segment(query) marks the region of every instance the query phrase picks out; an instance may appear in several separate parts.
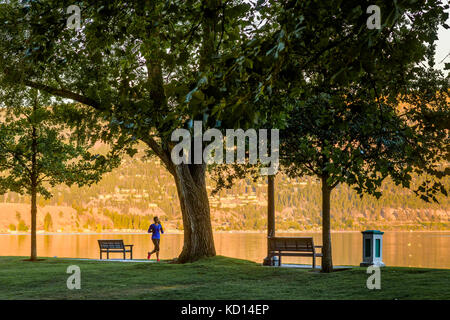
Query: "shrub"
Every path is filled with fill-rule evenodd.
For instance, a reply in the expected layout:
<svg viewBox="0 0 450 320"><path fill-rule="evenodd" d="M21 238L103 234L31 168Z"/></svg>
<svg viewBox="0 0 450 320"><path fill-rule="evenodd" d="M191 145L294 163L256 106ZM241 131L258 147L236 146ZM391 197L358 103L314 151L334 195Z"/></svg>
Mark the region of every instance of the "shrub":
<svg viewBox="0 0 450 320"><path fill-rule="evenodd" d="M29 228L28 227L25 223L24 220L20 220L18 226L18 231L20 231L27 232Z"/></svg>

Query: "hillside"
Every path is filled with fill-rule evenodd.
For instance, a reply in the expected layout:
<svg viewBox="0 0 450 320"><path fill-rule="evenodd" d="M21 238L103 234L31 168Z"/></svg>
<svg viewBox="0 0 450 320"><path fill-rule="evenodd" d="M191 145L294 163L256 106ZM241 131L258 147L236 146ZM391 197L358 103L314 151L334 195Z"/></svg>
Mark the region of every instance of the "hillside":
<svg viewBox="0 0 450 320"><path fill-rule="evenodd" d="M121 166L105 176L97 185L82 188L62 186L52 189L54 196L51 200L39 199L38 218L38 230L53 232L86 232L146 230L154 215L159 215L166 228L182 230L181 214L174 182L171 176L156 159L144 159L137 157L124 159ZM450 202L448 197L441 197L439 204L428 204L419 199L410 191L394 186L392 182L386 181L383 186L383 195L379 200L366 195L362 199L346 185L339 185L332 194L332 229L337 230L360 230L370 228L378 228L384 230L439 230L450 229ZM210 203L214 230L266 230L267 193L265 181L254 182L250 179L237 181L232 189L222 191L214 197L210 196ZM279 174L276 179L276 208L277 230L319 230L321 225L321 196L319 180L309 177L293 180ZM0 232L25 231L30 227L29 197L11 193L0 196ZM213 182L208 178L208 191L213 190ZM450 187L450 181L447 177L445 184Z"/></svg>

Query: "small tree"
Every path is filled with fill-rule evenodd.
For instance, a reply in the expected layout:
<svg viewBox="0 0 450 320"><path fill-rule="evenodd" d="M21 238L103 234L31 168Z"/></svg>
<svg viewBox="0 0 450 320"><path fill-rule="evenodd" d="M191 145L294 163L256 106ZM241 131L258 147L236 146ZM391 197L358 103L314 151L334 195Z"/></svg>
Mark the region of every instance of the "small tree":
<svg viewBox="0 0 450 320"><path fill-rule="evenodd" d="M69 186L75 183L81 186L99 181L102 173L109 170L118 163L117 158L113 156L109 162L106 156L90 154L86 148L78 144L76 137L70 135L71 131L68 125L60 122L61 108L44 107L41 103L47 100L35 90L24 92L20 98L15 100L19 105L3 110L2 116L4 120L0 125L0 194L8 191L31 195L31 253L30 260L35 261L37 257L36 241L37 197L40 193L46 200L52 196L48 188L63 183ZM19 231L24 228L19 221Z"/></svg>

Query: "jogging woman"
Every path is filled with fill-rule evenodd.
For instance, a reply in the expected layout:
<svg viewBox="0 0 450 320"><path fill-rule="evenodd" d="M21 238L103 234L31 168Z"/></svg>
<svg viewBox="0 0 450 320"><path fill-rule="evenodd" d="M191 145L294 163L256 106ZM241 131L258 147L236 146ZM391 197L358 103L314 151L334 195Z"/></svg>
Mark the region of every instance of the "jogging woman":
<svg viewBox="0 0 450 320"><path fill-rule="evenodd" d="M150 252L148 252L148 256L147 259L150 259L151 255L154 253L156 253L158 263L160 261L159 257L160 245L160 231L163 235L165 233L164 232L159 220L159 218L155 216L154 219L154 224L151 224L148 230L148 233L152 233L152 239L154 246L154 250Z"/></svg>

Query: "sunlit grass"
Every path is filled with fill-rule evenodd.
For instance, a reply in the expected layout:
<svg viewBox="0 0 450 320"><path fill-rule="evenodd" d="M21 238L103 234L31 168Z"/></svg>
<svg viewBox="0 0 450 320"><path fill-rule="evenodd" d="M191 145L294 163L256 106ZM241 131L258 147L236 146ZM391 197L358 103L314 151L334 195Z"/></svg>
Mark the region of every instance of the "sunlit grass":
<svg viewBox="0 0 450 320"><path fill-rule="evenodd" d="M390 267L382 268L381 275L381 290L370 290L365 286L368 275L365 268L358 268L326 274L299 269L263 267L257 263L219 256L184 265L164 263L136 263L102 262L50 258L37 262L26 262L23 257L0 257L0 299L190 299L368 299L450 299L450 292L447 287L450 282L450 270ZM81 290L67 290L66 282L69 275L66 271L69 265L78 265L81 269Z"/></svg>

